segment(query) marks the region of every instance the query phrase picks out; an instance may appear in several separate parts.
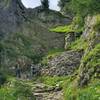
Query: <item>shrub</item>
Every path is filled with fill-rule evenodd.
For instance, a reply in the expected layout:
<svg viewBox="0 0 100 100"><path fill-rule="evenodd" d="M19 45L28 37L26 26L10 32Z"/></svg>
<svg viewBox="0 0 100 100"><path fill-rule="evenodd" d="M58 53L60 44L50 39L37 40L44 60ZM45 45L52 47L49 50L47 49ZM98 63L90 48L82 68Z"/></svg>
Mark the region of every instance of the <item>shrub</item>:
<svg viewBox="0 0 100 100"><path fill-rule="evenodd" d="M70 5L72 10L74 10L72 11L82 16L87 16L85 15L98 13L100 12L100 6L99 2L100 2L99 0L71 0L71 5Z"/></svg>
<svg viewBox="0 0 100 100"><path fill-rule="evenodd" d="M100 31L100 14L98 14L94 17L96 18L96 22L94 26L94 30L96 31Z"/></svg>
<svg viewBox="0 0 100 100"><path fill-rule="evenodd" d="M2 88L1 86L0 93L0 100L19 100L17 99L24 100L31 100L29 99L33 100L36 100L34 95L33 94L33 89L32 91L33 87L32 89L33 85L32 83L32 87L30 83L26 81L16 80L15 78L9 77L8 81Z"/></svg>
<svg viewBox="0 0 100 100"><path fill-rule="evenodd" d="M48 10L49 8L49 0L41 0L41 2L43 9Z"/></svg>
<svg viewBox="0 0 100 100"><path fill-rule="evenodd" d="M4 84L6 80L6 78L1 72L0 74L0 86Z"/></svg>

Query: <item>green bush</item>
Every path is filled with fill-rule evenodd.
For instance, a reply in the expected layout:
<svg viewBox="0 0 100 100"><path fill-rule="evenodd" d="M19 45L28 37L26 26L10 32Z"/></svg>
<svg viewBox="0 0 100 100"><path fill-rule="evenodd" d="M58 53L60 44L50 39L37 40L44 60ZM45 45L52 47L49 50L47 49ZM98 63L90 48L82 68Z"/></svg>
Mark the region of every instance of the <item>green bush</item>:
<svg viewBox="0 0 100 100"><path fill-rule="evenodd" d="M1 87L0 92L0 100L19 100L17 99L24 100L30 100L31 97L31 100L36 100L33 94L32 86L28 83L25 81L18 80L11 78L9 79L8 80L8 81L5 85Z"/></svg>
<svg viewBox="0 0 100 100"><path fill-rule="evenodd" d="M98 0L71 0L71 5L70 5L72 10L74 10L72 11L82 16L87 16L89 14L95 14L100 12L100 1Z"/></svg>
<svg viewBox="0 0 100 100"><path fill-rule="evenodd" d="M4 84L6 80L6 78L1 72L0 74L0 86Z"/></svg>

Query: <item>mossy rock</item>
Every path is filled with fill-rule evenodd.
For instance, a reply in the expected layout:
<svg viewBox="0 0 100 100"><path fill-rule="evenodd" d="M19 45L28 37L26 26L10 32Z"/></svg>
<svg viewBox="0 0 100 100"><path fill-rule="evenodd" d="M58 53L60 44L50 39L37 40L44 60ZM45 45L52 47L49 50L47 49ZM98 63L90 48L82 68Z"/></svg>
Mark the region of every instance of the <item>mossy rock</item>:
<svg viewBox="0 0 100 100"><path fill-rule="evenodd" d="M88 85L88 84L92 77L94 77L98 79L100 76L99 77L100 68L99 70L100 62L100 44L97 44L94 49L90 50L92 51L87 51L83 57L81 63L79 71L79 81L78 79L79 86L84 87L82 86Z"/></svg>

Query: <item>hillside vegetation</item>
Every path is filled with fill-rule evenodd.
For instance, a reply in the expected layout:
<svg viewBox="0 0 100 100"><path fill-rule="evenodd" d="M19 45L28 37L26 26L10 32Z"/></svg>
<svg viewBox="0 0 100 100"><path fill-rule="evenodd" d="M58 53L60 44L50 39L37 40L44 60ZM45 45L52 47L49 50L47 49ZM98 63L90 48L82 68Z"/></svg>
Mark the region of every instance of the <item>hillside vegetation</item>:
<svg viewBox="0 0 100 100"><path fill-rule="evenodd" d="M20 13L16 18L18 19L16 23L20 25L20 29L17 25L17 30L9 30L12 28L8 28L7 34L4 30L0 30L1 33L5 32L4 37L0 35L0 94L0 100L100 100L100 1L98 0L60 0L58 5L62 8L60 12L51 11L47 6L46 13L44 8L38 7L32 10L28 9L29 10L23 9L17 9ZM19 65L22 71L22 78L16 78L14 66ZM31 67L33 63L36 71L32 77L31 75ZM5 5L1 3L0 3L3 7ZM22 11L26 11L23 15ZM7 0L6 0L7 4L9 4ZM24 20L22 22L20 18ZM1 25L1 29L2 27L4 25ZM9 21L9 19L6 20ZM66 25L65 23L66 20Z"/></svg>

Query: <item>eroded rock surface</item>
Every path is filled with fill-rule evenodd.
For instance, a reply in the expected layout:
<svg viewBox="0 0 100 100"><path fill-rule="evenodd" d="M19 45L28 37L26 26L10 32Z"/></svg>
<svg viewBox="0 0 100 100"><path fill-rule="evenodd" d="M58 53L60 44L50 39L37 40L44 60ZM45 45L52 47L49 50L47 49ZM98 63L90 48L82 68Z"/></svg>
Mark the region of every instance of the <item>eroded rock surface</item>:
<svg viewBox="0 0 100 100"><path fill-rule="evenodd" d="M55 58L50 58L50 60L48 62L47 68L43 68L42 70L42 74L51 75L51 76L58 75L56 76L70 75L75 71L75 69L79 68L80 62L80 60L82 56L83 52L69 51L68 51L61 53L61 54L54 57Z"/></svg>

